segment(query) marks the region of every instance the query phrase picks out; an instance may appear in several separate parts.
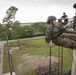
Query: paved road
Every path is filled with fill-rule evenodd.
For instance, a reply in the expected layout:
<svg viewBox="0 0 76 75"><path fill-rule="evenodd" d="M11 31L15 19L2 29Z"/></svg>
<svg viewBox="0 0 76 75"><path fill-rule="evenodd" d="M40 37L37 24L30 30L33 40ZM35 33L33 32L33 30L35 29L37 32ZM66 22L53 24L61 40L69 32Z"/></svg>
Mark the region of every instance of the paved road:
<svg viewBox="0 0 76 75"><path fill-rule="evenodd" d="M37 37L25 38L19 40L26 40L35 39L40 38L44 38L46 36L39 36L41 37ZM17 41L17 39L15 40L8 40L10 41L8 42Z"/></svg>
<svg viewBox="0 0 76 75"><path fill-rule="evenodd" d="M4 43L5 43L7 42L4 41L0 42L0 75L3 75L3 53Z"/></svg>
<svg viewBox="0 0 76 75"><path fill-rule="evenodd" d="M0 41L0 75L3 75L3 55L4 45L6 42L7 41ZM33 38L29 38L19 39L22 40L26 40L39 38L45 38L43 37L31 37ZM18 40L9 40L9 42L16 41ZM10 75L8 73L5 75Z"/></svg>

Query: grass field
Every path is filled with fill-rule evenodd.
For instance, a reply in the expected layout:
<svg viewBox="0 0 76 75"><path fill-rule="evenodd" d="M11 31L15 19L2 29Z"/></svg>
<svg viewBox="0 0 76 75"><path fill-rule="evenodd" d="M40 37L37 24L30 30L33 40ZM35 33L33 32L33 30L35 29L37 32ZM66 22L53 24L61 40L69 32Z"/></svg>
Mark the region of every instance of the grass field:
<svg viewBox="0 0 76 75"><path fill-rule="evenodd" d="M49 50L50 52L49 48L50 49L47 43L46 43L44 38L40 38L38 39L24 40L20 41L21 47L22 50L15 49L13 52L12 56L14 68L14 70L16 70L19 63L20 65L21 62L25 62L25 60L22 60L22 56L26 54L33 55L44 55L46 57L50 56L49 55ZM64 69L68 69L71 68L72 58L68 52L67 53L66 48L64 48L64 53L63 51L64 55L63 53L64 58L63 56L64 62L63 61L64 64ZM3 72L5 73L9 71L8 62L7 58L7 54L4 54L4 67L3 65L4 71ZM53 48L52 46L52 56L56 56L57 58L58 52L58 46L54 46ZM30 74L34 71L31 70L29 71L25 71L25 70L20 74L17 75L32 75ZM9 44L13 47L14 45L14 47L19 45L17 45L17 42L16 42L12 42ZM72 54L72 50L70 49L69 50Z"/></svg>

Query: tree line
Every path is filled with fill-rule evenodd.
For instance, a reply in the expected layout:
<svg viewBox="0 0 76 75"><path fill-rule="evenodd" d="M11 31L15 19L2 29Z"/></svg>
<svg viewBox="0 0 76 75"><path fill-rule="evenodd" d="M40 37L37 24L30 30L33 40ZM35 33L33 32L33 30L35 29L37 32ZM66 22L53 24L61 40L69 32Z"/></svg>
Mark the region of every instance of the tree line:
<svg viewBox="0 0 76 75"><path fill-rule="evenodd" d="M7 35L9 40L13 39L24 38L31 37L40 36L44 36L45 34L47 24L44 22L40 22L34 23L30 25L27 25L21 26L19 21L16 21L12 24L14 25L6 24L0 24L0 39L5 40Z"/></svg>
<svg viewBox="0 0 76 75"><path fill-rule="evenodd" d="M19 9L14 6L11 6L6 12L6 14L4 18L2 20L2 25L0 22L0 39L5 40L8 35L8 39L12 39L23 38L29 37L40 36L45 35L46 26L47 26L45 22L37 22L30 25L31 26L27 25L21 26L19 21L17 19L16 21L15 15L16 17L16 13L18 10Z"/></svg>

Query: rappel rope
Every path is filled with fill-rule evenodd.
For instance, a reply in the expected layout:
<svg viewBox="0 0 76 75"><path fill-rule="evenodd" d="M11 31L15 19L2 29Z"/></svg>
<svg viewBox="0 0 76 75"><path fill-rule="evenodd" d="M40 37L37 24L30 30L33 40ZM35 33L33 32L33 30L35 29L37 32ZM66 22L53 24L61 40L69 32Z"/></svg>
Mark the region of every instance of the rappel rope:
<svg viewBox="0 0 76 75"><path fill-rule="evenodd" d="M67 52L69 53L72 58L73 58L73 54L67 49L69 48L66 48Z"/></svg>
<svg viewBox="0 0 76 75"><path fill-rule="evenodd" d="M74 20L73 19L69 21L68 24L63 27L64 28L68 27L66 26L71 26L73 24Z"/></svg>
<svg viewBox="0 0 76 75"><path fill-rule="evenodd" d="M61 75L63 74L63 47L61 47Z"/></svg>
<svg viewBox="0 0 76 75"><path fill-rule="evenodd" d="M58 65L59 63L58 68L58 75L62 75L63 73L63 47L59 46L58 47Z"/></svg>
<svg viewBox="0 0 76 75"><path fill-rule="evenodd" d="M58 75L60 75L60 46L58 46Z"/></svg>
<svg viewBox="0 0 76 75"><path fill-rule="evenodd" d="M49 75L51 75L51 53L52 41L51 42L50 49L49 60Z"/></svg>

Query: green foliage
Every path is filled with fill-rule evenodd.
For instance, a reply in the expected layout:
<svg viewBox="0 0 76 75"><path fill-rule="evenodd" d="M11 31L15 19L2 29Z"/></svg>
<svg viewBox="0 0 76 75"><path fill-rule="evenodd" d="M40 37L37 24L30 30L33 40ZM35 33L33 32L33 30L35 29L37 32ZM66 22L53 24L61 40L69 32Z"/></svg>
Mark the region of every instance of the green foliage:
<svg viewBox="0 0 76 75"><path fill-rule="evenodd" d="M2 32L3 28L2 24L0 22L0 34Z"/></svg>
<svg viewBox="0 0 76 75"><path fill-rule="evenodd" d="M6 11L6 15L3 20L3 23L5 23L5 31L4 29L5 36L9 36L8 37L8 39L11 39L11 33L10 28L12 28L14 21L15 23L15 18L16 12L18 9L16 7L12 6ZM13 21L12 22L12 20L13 20ZM5 38L6 38L6 37L5 37Z"/></svg>
<svg viewBox="0 0 76 75"><path fill-rule="evenodd" d="M0 37L2 32L3 32L3 28L5 28L1 25L3 24L0 24Z"/></svg>
<svg viewBox="0 0 76 75"><path fill-rule="evenodd" d="M4 22L5 24L4 30L5 28L4 32L1 33L1 34L3 37L3 39L6 39L5 35L6 36L7 34L9 40L10 39L14 39L23 38L36 36L43 35L45 35L46 25L46 23L45 22L41 22L33 23L35 24L28 26L30 25L26 26L21 27L20 25L20 22L15 20L15 16L17 11L18 11L18 8L14 7L16 6L12 6L6 11L6 15L3 20L3 24ZM11 31L8 29L12 28L12 30ZM2 29L2 31L3 31L3 30Z"/></svg>
<svg viewBox="0 0 76 75"><path fill-rule="evenodd" d="M35 35L40 34L44 35L46 30L46 26L47 26L45 22L39 22L32 24L33 29L34 27L34 31Z"/></svg>
<svg viewBox="0 0 76 75"><path fill-rule="evenodd" d="M8 22L6 23L12 22L11 19L14 19L15 22L15 16L18 9L19 8L14 7L16 6L12 6L6 11L6 15L7 14L3 20L3 22Z"/></svg>
<svg viewBox="0 0 76 75"><path fill-rule="evenodd" d="M1 40L5 39L5 32L6 28L1 24L0 25L0 38Z"/></svg>
<svg viewBox="0 0 76 75"><path fill-rule="evenodd" d="M29 37L34 36L34 28L33 30L32 26L25 26L23 27L25 32L22 34L26 37Z"/></svg>
<svg viewBox="0 0 76 75"><path fill-rule="evenodd" d="M17 36L19 36L21 28L20 26L20 22L19 21L15 21L13 25L13 29L15 32Z"/></svg>
<svg viewBox="0 0 76 75"><path fill-rule="evenodd" d="M13 29L16 33L16 37L18 34L19 38L24 38L34 36L34 31L32 27L30 26L23 26L23 27L18 24L19 25L15 24L14 23Z"/></svg>
<svg viewBox="0 0 76 75"><path fill-rule="evenodd" d="M47 25L43 23L40 23L38 26L39 32L45 35L45 33Z"/></svg>

